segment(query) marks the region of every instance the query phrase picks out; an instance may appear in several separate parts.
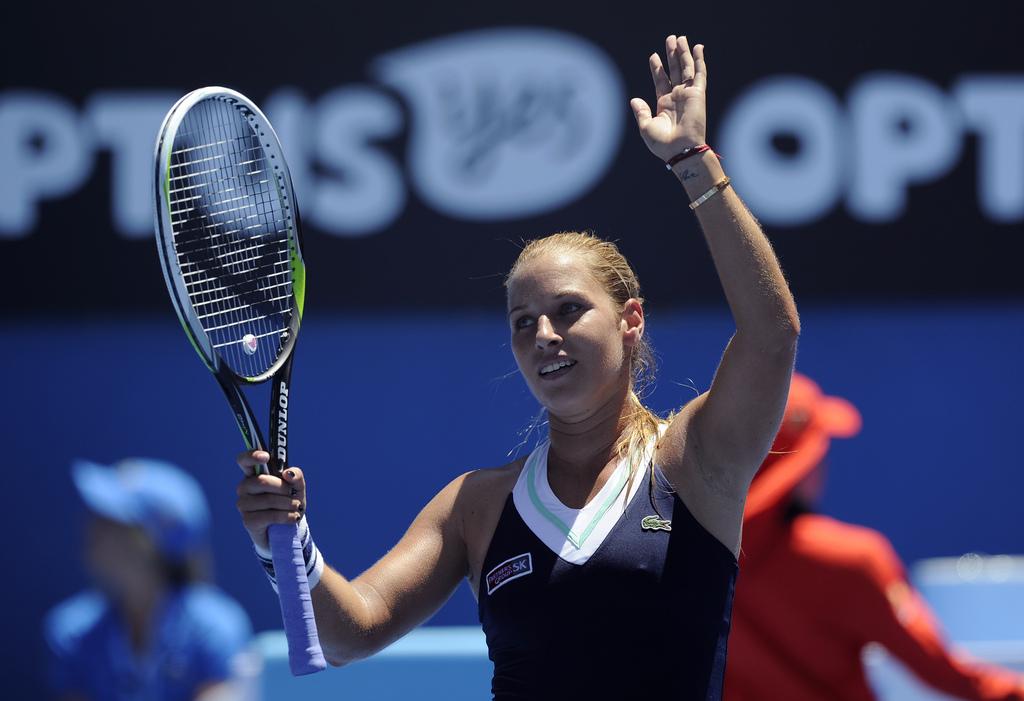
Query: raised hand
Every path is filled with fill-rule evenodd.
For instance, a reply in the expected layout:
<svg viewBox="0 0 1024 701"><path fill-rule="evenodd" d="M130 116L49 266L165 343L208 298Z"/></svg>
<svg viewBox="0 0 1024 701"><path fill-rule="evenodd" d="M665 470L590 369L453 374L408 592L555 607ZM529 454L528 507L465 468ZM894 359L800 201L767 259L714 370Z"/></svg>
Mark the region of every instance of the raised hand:
<svg viewBox="0 0 1024 701"><path fill-rule="evenodd" d="M651 55L649 61L656 94L655 113L644 99L634 98L630 101L642 138L652 153L665 162L686 149L704 144L706 136L706 96L707 74L703 45L697 44L691 53L686 37L671 35L666 38L666 65L657 53Z"/></svg>

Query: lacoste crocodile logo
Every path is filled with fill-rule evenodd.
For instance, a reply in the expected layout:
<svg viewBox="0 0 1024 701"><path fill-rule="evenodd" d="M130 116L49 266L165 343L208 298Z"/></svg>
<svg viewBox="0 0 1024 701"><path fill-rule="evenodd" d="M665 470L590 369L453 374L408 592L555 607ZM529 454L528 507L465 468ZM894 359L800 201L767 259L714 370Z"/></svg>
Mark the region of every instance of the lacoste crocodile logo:
<svg viewBox="0 0 1024 701"><path fill-rule="evenodd" d="M655 531L659 530L666 531L671 531L671 521L669 520L663 519L655 515L644 516L641 522L641 526L642 530L646 530Z"/></svg>

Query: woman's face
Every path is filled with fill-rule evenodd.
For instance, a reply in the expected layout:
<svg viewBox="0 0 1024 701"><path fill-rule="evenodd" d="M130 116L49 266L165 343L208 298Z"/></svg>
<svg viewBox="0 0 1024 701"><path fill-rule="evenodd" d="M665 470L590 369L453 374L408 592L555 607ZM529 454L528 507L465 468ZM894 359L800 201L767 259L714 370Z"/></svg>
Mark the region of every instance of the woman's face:
<svg viewBox="0 0 1024 701"><path fill-rule="evenodd" d="M554 415L564 419L584 418L629 384L629 354L642 332L643 317L639 302L630 299L625 311L619 308L590 272L582 255L571 253L550 253L526 263L508 283L508 305L512 347L519 369L536 399Z"/></svg>

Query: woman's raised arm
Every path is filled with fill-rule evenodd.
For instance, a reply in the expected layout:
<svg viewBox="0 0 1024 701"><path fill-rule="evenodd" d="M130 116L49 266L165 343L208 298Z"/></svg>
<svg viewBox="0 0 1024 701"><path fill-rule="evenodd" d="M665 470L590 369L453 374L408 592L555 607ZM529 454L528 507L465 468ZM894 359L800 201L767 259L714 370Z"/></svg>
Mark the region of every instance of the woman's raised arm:
<svg viewBox="0 0 1024 701"><path fill-rule="evenodd" d="M741 508L749 483L773 442L785 407L800 327L796 307L772 247L755 219L730 185L717 156L705 144L707 71L703 46L697 44L691 54L686 37L669 36L666 41L667 70L657 53L649 58L657 98L655 114L644 100L637 98L630 101L642 136L649 149L669 166L684 187L691 206L681 209L680 216L697 214L737 328L726 349L709 391L688 404L668 431L665 454L678 462L677 474L697 472L701 478L701 491L724 503L737 502Z"/></svg>

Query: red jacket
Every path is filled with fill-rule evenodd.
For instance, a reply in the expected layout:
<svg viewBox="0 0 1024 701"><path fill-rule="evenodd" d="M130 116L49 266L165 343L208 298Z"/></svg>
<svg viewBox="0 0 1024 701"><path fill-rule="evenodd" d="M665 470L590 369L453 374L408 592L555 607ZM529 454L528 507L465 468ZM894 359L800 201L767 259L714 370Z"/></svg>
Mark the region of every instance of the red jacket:
<svg viewBox="0 0 1024 701"><path fill-rule="evenodd" d="M746 547L737 584L725 685L725 701L868 701L876 698L868 685L861 659L862 649L870 642L880 643L927 684L956 698L984 700L1024 700L1024 681L1015 673L971 661L948 650L937 623L921 596L909 584L902 565L887 539L878 532L814 514L799 515L789 527L780 526L777 540L768 548L755 555Z"/></svg>
<svg viewBox="0 0 1024 701"><path fill-rule="evenodd" d="M904 568L888 540L881 533L812 513L786 519L794 488L820 464L829 445L829 437L843 432L822 430L803 410L800 425L784 422L775 448L751 487L745 512L741 567L736 588L724 694L725 701L869 701L875 698L867 681L860 654L867 643L880 643L928 685L961 699L1024 701L1024 677L993 666L984 665L949 651L933 614L908 581ZM844 435L852 435L860 425L858 418Z"/></svg>

